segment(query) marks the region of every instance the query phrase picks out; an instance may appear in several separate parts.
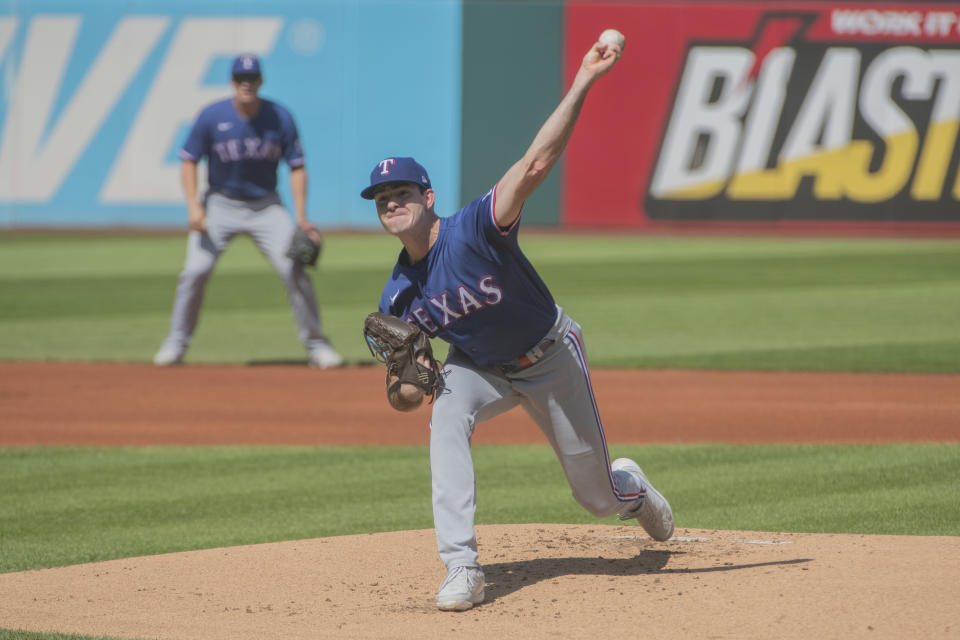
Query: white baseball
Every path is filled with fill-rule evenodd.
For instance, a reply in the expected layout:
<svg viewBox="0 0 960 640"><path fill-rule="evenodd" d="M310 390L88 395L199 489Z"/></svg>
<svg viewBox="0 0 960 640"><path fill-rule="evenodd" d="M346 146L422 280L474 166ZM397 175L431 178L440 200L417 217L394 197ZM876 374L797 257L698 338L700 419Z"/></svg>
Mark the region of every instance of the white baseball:
<svg viewBox="0 0 960 640"><path fill-rule="evenodd" d="M609 45L618 45L622 53L625 48L625 38L622 33L615 29L605 29L600 35L598 41L600 44Z"/></svg>

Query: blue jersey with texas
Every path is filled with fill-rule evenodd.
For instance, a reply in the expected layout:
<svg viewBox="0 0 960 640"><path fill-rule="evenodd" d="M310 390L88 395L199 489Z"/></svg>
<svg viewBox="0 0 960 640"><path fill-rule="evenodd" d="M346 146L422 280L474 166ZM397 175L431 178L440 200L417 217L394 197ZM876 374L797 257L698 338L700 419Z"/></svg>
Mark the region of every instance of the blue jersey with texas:
<svg viewBox="0 0 960 640"><path fill-rule="evenodd" d="M262 98L258 113L249 121L236 110L231 97L209 105L201 111L179 155L181 159L197 162L203 157L207 158L210 190L233 199L254 200L276 192L278 162L282 157L292 169L304 165L304 157L293 117L283 106Z"/></svg>
<svg viewBox="0 0 960 640"><path fill-rule="evenodd" d="M404 249L383 291L379 306L380 310L419 325L430 337L439 337L459 349L479 366L484 367L505 363L522 355L541 340L556 322L557 311L553 298L544 283L521 251L517 239L519 220L510 229L500 229L493 216L496 187L449 217L441 218L438 237L426 256L412 266Z"/></svg>

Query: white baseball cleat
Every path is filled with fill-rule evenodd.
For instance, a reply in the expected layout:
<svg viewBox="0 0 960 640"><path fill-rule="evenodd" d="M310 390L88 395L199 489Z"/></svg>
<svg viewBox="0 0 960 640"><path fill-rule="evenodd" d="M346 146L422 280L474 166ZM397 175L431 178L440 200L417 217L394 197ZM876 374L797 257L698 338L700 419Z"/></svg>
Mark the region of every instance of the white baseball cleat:
<svg viewBox="0 0 960 640"><path fill-rule="evenodd" d="M441 585L436 597L438 609L446 611L465 611L484 601L484 592L485 578L481 567L465 566L451 568Z"/></svg>
<svg viewBox="0 0 960 640"><path fill-rule="evenodd" d="M619 470L631 473L639 480L641 488L645 490L644 496L630 504L629 508L617 515L620 520L635 518L653 540L666 541L674 534L674 520L672 510L667 500L653 486L646 477L639 465L631 459L621 458L614 461L610 467L615 471Z"/></svg>
<svg viewBox="0 0 960 640"><path fill-rule="evenodd" d="M327 343L322 343L312 348L309 355L308 364L309 368L322 369L339 367L344 364L343 358Z"/></svg>
<svg viewBox="0 0 960 640"><path fill-rule="evenodd" d="M161 367L177 365L181 364L184 356L184 351L173 347L166 346L162 346L154 357L153 362L155 366Z"/></svg>

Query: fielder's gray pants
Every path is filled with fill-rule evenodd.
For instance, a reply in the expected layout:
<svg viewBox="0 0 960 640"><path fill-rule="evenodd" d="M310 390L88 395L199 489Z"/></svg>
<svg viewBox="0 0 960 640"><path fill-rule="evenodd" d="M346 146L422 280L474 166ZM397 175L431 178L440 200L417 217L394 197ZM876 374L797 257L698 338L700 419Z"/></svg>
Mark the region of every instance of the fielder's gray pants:
<svg viewBox="0 0 960 640"><path fill-rule="evenodd" d="M576 501L594 516L605 517L621 512L637 499L640 489L634 477L626 472L612 472L605 439L591 385L587 360L580 326L558 308L558 319L550 334L556 341L535 364L515 373L505 374L498 370L480 368L459 351L452 348L444 366L446 388L435 401L431 421L430 457L435 529L440 557L448 569L460 566L478 566L478 556L474 525L476 498L475 476L471 453L471 438L476 425L519 405L534 419L556 453Z"/></svg>
<svg viewBox="0 0 960 640"><path fill-rule="evenodd" d="M298 336L308 352L315 346L326 341L321 327L315 294L310 277L301 266L286 256L294 230L294 223L276 194L253 202L233 200L218 194L210 194L206 201L207 232L189 231L186 260L177 286L169 333L163 346L185 352L197 326L207 283L221 254L237 234L247 234L276 270L286 287L289 301L298 329Z"/></svg>

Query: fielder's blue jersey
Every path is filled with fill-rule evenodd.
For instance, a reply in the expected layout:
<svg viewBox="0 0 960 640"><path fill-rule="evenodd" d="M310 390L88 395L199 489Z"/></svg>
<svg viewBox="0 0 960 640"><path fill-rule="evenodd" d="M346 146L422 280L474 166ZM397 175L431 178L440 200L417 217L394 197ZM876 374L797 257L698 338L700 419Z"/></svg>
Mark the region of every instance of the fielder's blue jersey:
<svg viewBox="0 0 960 640"><path fill-rule="evenodd" d="M181 159L197 162L205 156L208 162L209 190L233 199L246 200L258 199L276 192L278 162L282 157L292 169L304 165L304 157L293 116L283 106L262 98L259 112L249 121L237 111L231 97L207 106L200 112L180 153Z"/></svg>
<svg viewBox="0 0 960 640"><path fill-rule="evenodd" d="M430 337L439 337L459 349L479 366L487 367L508 362L522 355L538 343L554 325L558 312L552 296L544 283L519 248L517 237L519 220L509 229L500 229L493 216L496 187L449 217L441 218L438 237L426 256L412 266L404 249L383 291L379 306L380 310L419 325Z"/></svg>

